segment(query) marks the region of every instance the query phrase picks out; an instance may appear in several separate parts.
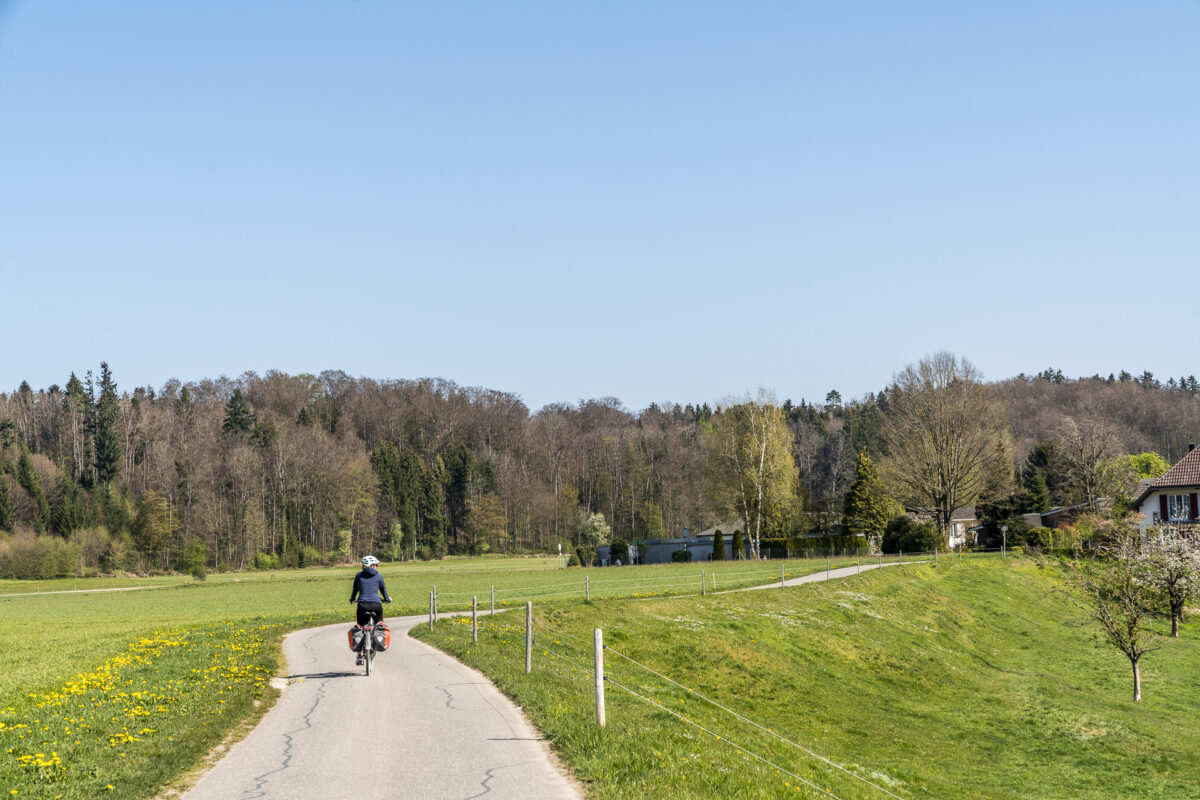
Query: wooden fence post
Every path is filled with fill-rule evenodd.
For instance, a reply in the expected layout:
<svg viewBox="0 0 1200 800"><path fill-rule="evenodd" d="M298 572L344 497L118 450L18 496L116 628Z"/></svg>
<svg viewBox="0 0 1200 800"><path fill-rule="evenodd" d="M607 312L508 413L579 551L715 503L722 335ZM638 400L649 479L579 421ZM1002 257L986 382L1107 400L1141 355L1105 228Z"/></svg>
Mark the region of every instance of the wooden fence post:
<svg viewBox="0 0 1200 800"><path fill-rule="evenodd" d="M491 612L494 616L495 610L495 592L494 585L491 585Z"/></svg>
<svg viewBox="0 0 1200 800"><path fill-rule="evenodd" d="M474 644L478 643L477 607L477 597L473 595L472 602L472 635Z"/></svg>
<svg viewBox="0 0 1200 800"><path fill-rule="evenodd" d="M594 632L595 691L596 695L596 713L599 726L605 727L604 675L603 668L603 638L602 629L596 628Z"/></svg>
<svg viewBox="0 0 1200 800"><path fill-rule="evenodd" d="M431 589L429 596L429 628L432 632L434 625L434 611L433 613L434 606L433 593Z"/></svg>
<svg viewBox="0 0 1200 800"><path fill-rule="evenodd" d="M590 576L585 576L585 589L586 601L590 603Z"/></svg>
<svg viewBox="0 0 1200 800"><path fill-rule="evenodd" d="M526 674L530 674L532 670L532 602L527 600L526 605L526 615L525 668Z"/></svg>
<svg viewBox="0 0 1200 800"><path fill-rule="evenodd" d="M706 584L704 571L703 568L700 572L701 584L701 596L705 596L706 592Z"/></svg>

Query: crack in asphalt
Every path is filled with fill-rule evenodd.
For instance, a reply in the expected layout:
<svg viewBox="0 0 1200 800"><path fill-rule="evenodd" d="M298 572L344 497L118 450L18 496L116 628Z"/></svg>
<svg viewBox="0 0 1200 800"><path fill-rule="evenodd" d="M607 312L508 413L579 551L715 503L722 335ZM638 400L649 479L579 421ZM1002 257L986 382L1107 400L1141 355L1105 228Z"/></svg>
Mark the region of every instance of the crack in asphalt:
<svg viewBox="0 0 1200 800"><path fill-rule="evenodd" d="M447 709L458 710L452 704L455 700L453 693L448 689L461 686L476 686L477 684L470 682L465 683L449 684L435 686L436 688L444 693L447 698L445 706Z"/></svg>
<svg viewBox="0 0 1200 800"><path fill-rule="evenodd" d="M475 800L491 793L492 789L488 784L496 776L495 773L500 770L521 766L521 764L515 764L496 767L488 769L485 773L485 778L481 781L480 785L483 791L463 799L465 800Z"/></svg>
<svg viewBox="0 0 1200 800"><path fill-rule="evenodd" d="M254 777L255 786L242 792L240 797L249 800L266 796L265 786L270 782L271 776L287 770L291 763L293 756L291 751L294 743L294 735L306 730L313 728L312 716L324 698L326 686L331 678L326 678L318 685L317 690L313 703L303 718L303 725L283 734L285 745L281 754L281 763L280 767ZM312 653L309 645L313 637L309 636L304 643L304 649ZM317 654L313 653L312 663L317 663Z"/></svg>

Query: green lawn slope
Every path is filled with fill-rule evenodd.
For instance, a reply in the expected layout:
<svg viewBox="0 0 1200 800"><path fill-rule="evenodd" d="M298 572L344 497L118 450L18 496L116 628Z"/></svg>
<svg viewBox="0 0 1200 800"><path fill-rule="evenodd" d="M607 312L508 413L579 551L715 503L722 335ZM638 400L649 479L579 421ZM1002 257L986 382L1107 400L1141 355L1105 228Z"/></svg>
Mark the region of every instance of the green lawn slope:
<svg viewBox="0 0 1200 800"><path fill-rule="evenodd" d="M101 796L138 800L154 796L200 762L229 733L266 710L272 699L269 677L278 674L279 641L289 630L353 619L348 599L355 567L213 575L201 584L185 576L0 582L0 797L88 800ZM431 589L437 588L440 609L463 611L476 596L481 608L489 608L494 588L498 607L551 598L579 604L590 590L592 597L640 597L700 593L700 566L688 564L596 570L560 570L554 558L482 558L382 566L395 603L387 609L390 616L425 613ZM717 568L720 587L762 583L776 578L782 565L737 562ZM783 565L789 576L825 569L824 562L796 560ZM131 591L110 591L131 586L144 587ZM705 574L711 588L714 569Z"/></svg>
<svg viewBox="0 0 1200 800"><path fill-rule="evenodd" d="M534 673L524 675L523 615L507 614L483 621L479 646L471 643L469 621L449 620L414 632L486 672L522 706L596 798L771 798L775 797L902 798L1195 798L1200 796L1200 631L1193 625L1144 659L1144 701L1133 703L1128 661L1095 643L1091 625L1059 595L1055 568L1028 559L944 560L940 566L894 567L827 584L686 598L555 603L536 605ZM595 725L591 640L595 627L605 630L608 727Z"/></svg>

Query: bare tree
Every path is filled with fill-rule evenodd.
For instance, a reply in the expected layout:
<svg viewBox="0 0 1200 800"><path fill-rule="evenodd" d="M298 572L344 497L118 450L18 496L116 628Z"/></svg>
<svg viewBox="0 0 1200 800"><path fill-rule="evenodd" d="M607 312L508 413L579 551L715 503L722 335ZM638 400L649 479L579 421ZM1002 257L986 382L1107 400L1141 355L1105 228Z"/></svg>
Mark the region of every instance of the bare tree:
<svg viewBox="0 0 1200 800"><path fill-rule="evenodd" d="M1065 417L1056 429L1054 438L1056 459L1061 466L1066 486L1093 511L1097 511L1100 498L1115 491L1120 487L1122 475L1113 460L1124 453L1113 424L1093 417L1077 420L1071 417Z"/></svg>
<svg viewBox="0 0 1200 800"><path fill-rule="evenodd" d="M934 509L940 529L946 532L954 509L978 501L988 486L1000 486L1011 473L1010 443L1003 407L991 391L980 382L980 375L967 360L943 351L909 366L896 376L888 392L887 416L881 436L885 451L881 474L894 487L897 496Z"/></svg>

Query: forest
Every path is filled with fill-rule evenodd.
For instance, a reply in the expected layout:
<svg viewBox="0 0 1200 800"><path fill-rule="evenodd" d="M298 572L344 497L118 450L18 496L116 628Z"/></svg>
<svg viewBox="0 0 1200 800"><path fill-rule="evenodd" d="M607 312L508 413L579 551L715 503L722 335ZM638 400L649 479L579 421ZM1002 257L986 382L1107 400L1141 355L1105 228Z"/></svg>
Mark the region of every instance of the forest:
<svg viewBox="0 0 1200 800"><path fill-rule="evenodd" d="M1086 501L1094 491L1066 459L1071 430L1088 432L1101 442L1094 459L1109 461L1128 454L1155 453L1172 464L1200 437L1200 389L1194 376L1158 380L1150 373L1068 378L1054 369L985 384L965 360L943 353L953 373L949 379L902 373L878 391L848 402L834 389L821 400L778 401L767 392L724 404L655 404L634 412L612 396L529 409L517 395L435 379L393 380L354 378L341 371L290 375L278 371L122 390L107 363L48 387L21 386L0 397L0 576L27 577L114 572L234 570L340 562L370 551L389 560L488 552L533 553L577 546L587 518L603 514L615 543L674 536L741 519L754 537L774 538L858 532L847 500L864 459L880 464L877 494L895 507L983 503L1044 506ZM960 400L969 427L994 419L975 486L957 495L930 495L906 476L900 422L928 387L972 387Z"/></svg>

